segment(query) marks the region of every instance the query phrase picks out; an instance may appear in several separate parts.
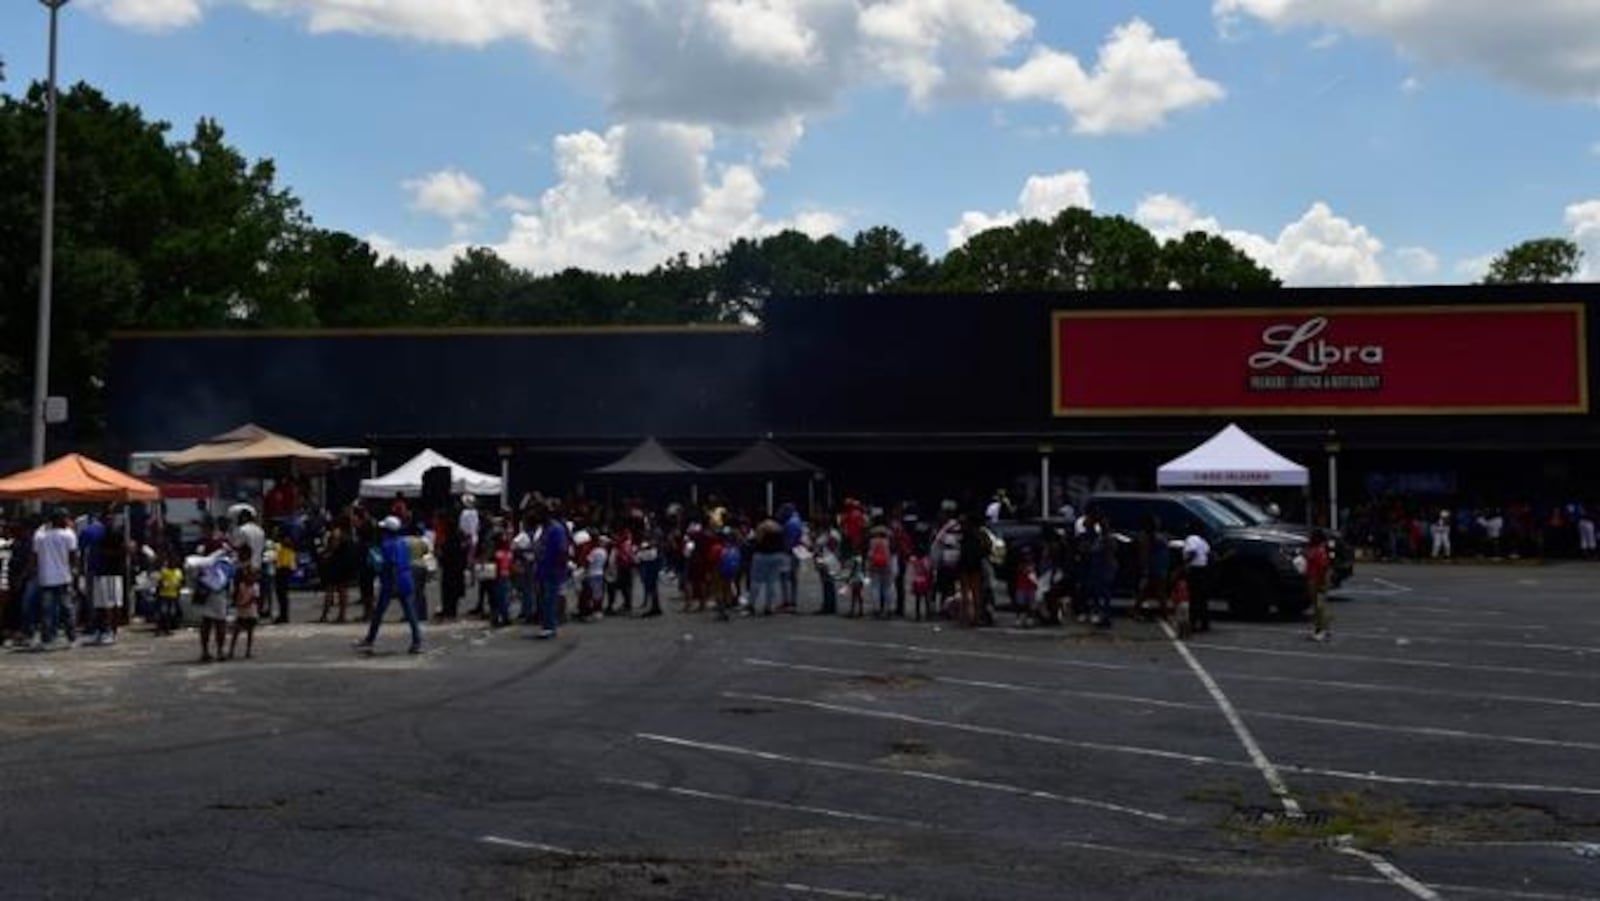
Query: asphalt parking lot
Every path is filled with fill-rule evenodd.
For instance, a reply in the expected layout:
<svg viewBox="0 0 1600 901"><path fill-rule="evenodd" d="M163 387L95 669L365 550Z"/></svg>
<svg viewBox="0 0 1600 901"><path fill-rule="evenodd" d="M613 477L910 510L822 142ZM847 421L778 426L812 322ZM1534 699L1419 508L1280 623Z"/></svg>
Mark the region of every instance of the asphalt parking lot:
<svg viewBox="0 0 1600 901"><path fill-rule="evenodd" d="M1333 643L1308 643L1303 624L1227 622L1181 649L1157 626L1118 621L1110 636L1069 629L967 631L922 623L783 616L718 623L703 614L569 626L555 643L466 623L430 630L427 654L407 657L403 626L388 624L378 656L352 656L356 626L294 625L261 629L256 660L197 666L198 640L131 635L114 647L0 655L0 894L10 897L586 898L1600 898L1600 569L1586 565L1483 566L1362 566L1336 606Z"/></svg>

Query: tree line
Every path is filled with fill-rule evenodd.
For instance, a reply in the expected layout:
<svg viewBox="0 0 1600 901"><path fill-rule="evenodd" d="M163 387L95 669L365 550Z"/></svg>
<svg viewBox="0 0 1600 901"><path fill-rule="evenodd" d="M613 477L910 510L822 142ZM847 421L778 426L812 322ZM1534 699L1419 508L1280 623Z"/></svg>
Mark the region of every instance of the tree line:
<svg viewBox="0 0 1600 901"><path fill-rule="evenodd" d="M1281 284L1273 274L1221 237L1197 232L1164 243L1131 219L1070 208L1049 221L1027 220L981 233L940 259L890 226L869 227L848 238L788 232L738 240L710 254L676 256L642 273L610 274L574 269L540 274L516 267L486 247L470 248L443 270L386 257L357 236L318 227L297 197L279 182L272 160L251 158L230 144L219 122L203 118L184 134L81 82L60 92L52 391L72 400L75 438L91 440L100 433L109 335L116 330L280 329L720 323L758 321L765 301L773 296L851 293L1272 289ZM46 98L42 84L17 95L0 92L0 423L1 447L16 446L25 434L33 363ZM1518 265L1549 278L1549 248ZM1496 268L1501 280L1516 280L1517 272Z"/></svg>

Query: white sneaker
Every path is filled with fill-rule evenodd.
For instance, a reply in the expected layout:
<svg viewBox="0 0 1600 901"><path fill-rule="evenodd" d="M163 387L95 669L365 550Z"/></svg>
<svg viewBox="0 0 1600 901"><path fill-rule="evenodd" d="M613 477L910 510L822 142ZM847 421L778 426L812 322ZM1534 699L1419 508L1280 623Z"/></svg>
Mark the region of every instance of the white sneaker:
<svg viewBox="0 0 1600 901"><path fill-rule="evenodd" d="M44 646L42 639L37 635L36 635L29 639L27 646L30 650L42 650Z"/></svg>
<svg viewBox="0 0 1600 901"><path fill-rule="evenodd" d="M103 646L108 646L116 644L116 637L115 633L103 633L97 643Z"/></svg>

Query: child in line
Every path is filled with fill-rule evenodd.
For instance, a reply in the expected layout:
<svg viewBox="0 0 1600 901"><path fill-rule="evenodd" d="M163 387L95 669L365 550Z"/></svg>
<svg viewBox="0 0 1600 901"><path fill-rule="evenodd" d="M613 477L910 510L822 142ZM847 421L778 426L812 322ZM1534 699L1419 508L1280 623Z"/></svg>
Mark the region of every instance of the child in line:
<svg viewBox="0 0 1600 901"><path fill-rule="evenodd" d="M181 598L184 579L184 572L176 555L170 555L157 575L157 615L156 619L158 635L171 635L182 623Z"/></svg>
<svg viewBox="0 0 1600 901"><path fill-rule="evenodd" d="M502 534L498 540L492 555L495 575L492 589L493 609L491 615L491 628L505 627L511 625L510 608L510 593L512 580L513 558L510 538Z"/></svg>
<svg viewBox="0 0 1600 901"><path fill-rule="evenodd" d="M643 596L642 603L645 608L643 618L662 616L659 591L659 583L663 565L659 548L654 540L647 538L639 546L636 557Z"/></svg>
<svg viewBox="0 0 1600 901"><path fill-rule="evenodd" d="M1330 623L1327 608L1327 585L1331 562L1327 544L1327 536L1321 529L1313 531L1308 545L1303 552L1307 582L1308 600L1314 611L1313 633L1308 637L1313 641L1325 642L1331 639Z"/></svg>
<svg viewBox="0 0 1600 901"><path fill-rule="evenodd" d="M916 621L922 621L925 613L928 619L934 618L935 612L933 597L933 570L931 560L927 554L921 554L912 557L910 561L911 588L914 600L914 613Z"/></svg>
<svg viewBox="0 0 1600 901"><path fill-rule="evenodd" d="M849 610L846 616L858 618L864 616L864 598L867 580L865 562L859 553L851 553L844 563L843 577L848 587L849 595Z"/></svg>
<svg viewBox="0 0 1600 901"><path fill-rule="evenodd" d="M1034 625L1038 583L1037 575L1030 551L1024 548L1019 551L1019 558L1015 577L1014 604L1018 611L1017 626Z"/></svg>
<svg viewBox="0 0 1600 901"><path fill-rule="evenodd" d="M259 617L260 591L259 573L253 565L247 565L242 567L236 580L234 595L234 618L228 652L227 659L232 659L236 656L238 642L241 632L246 636L245 658L253 657L253 633Z"/></svg>
<svg viewBox="0 0 1600 901"><path fill-rule="evenodd" d="M1191 612L1191 600L1187 567L1179 569L1173 580L1169 602L1169 619L1175 627L1180 639L1187 639L1192 635Z"/></svg>
<svg viewBox="0 0 1600 901"><path fill-rule="evenodd" d="M727 620L732 610L738 606L740 580L743 557L738 543L726 535L718 561L717 600L718 619Z"/></svg>
<svg viewBox="0 0 1600 901"><path fill-rule="evenodd" d="M831 537L824 540L820 550L815 557L815 564L818 572L822 600L819 615L837 615L837 598L838 584L842 574L842 566L835 546L835 542Z"/></svg>

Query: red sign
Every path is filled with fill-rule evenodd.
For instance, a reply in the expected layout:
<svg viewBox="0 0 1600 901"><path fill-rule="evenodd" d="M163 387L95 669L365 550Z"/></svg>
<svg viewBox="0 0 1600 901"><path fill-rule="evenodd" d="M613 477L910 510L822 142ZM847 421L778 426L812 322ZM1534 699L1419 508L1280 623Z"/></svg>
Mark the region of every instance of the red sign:
<svg viewBox="0 0 1600 901"><path fill-rule="evenodd" d="M1574 304L1479 307L1409 307L1259 310L1084 311L1053 314L1055 414L1061 416L1268 414L1272 415L1361 415L1585 413L1589 411L1585 307Z"/></svg>

